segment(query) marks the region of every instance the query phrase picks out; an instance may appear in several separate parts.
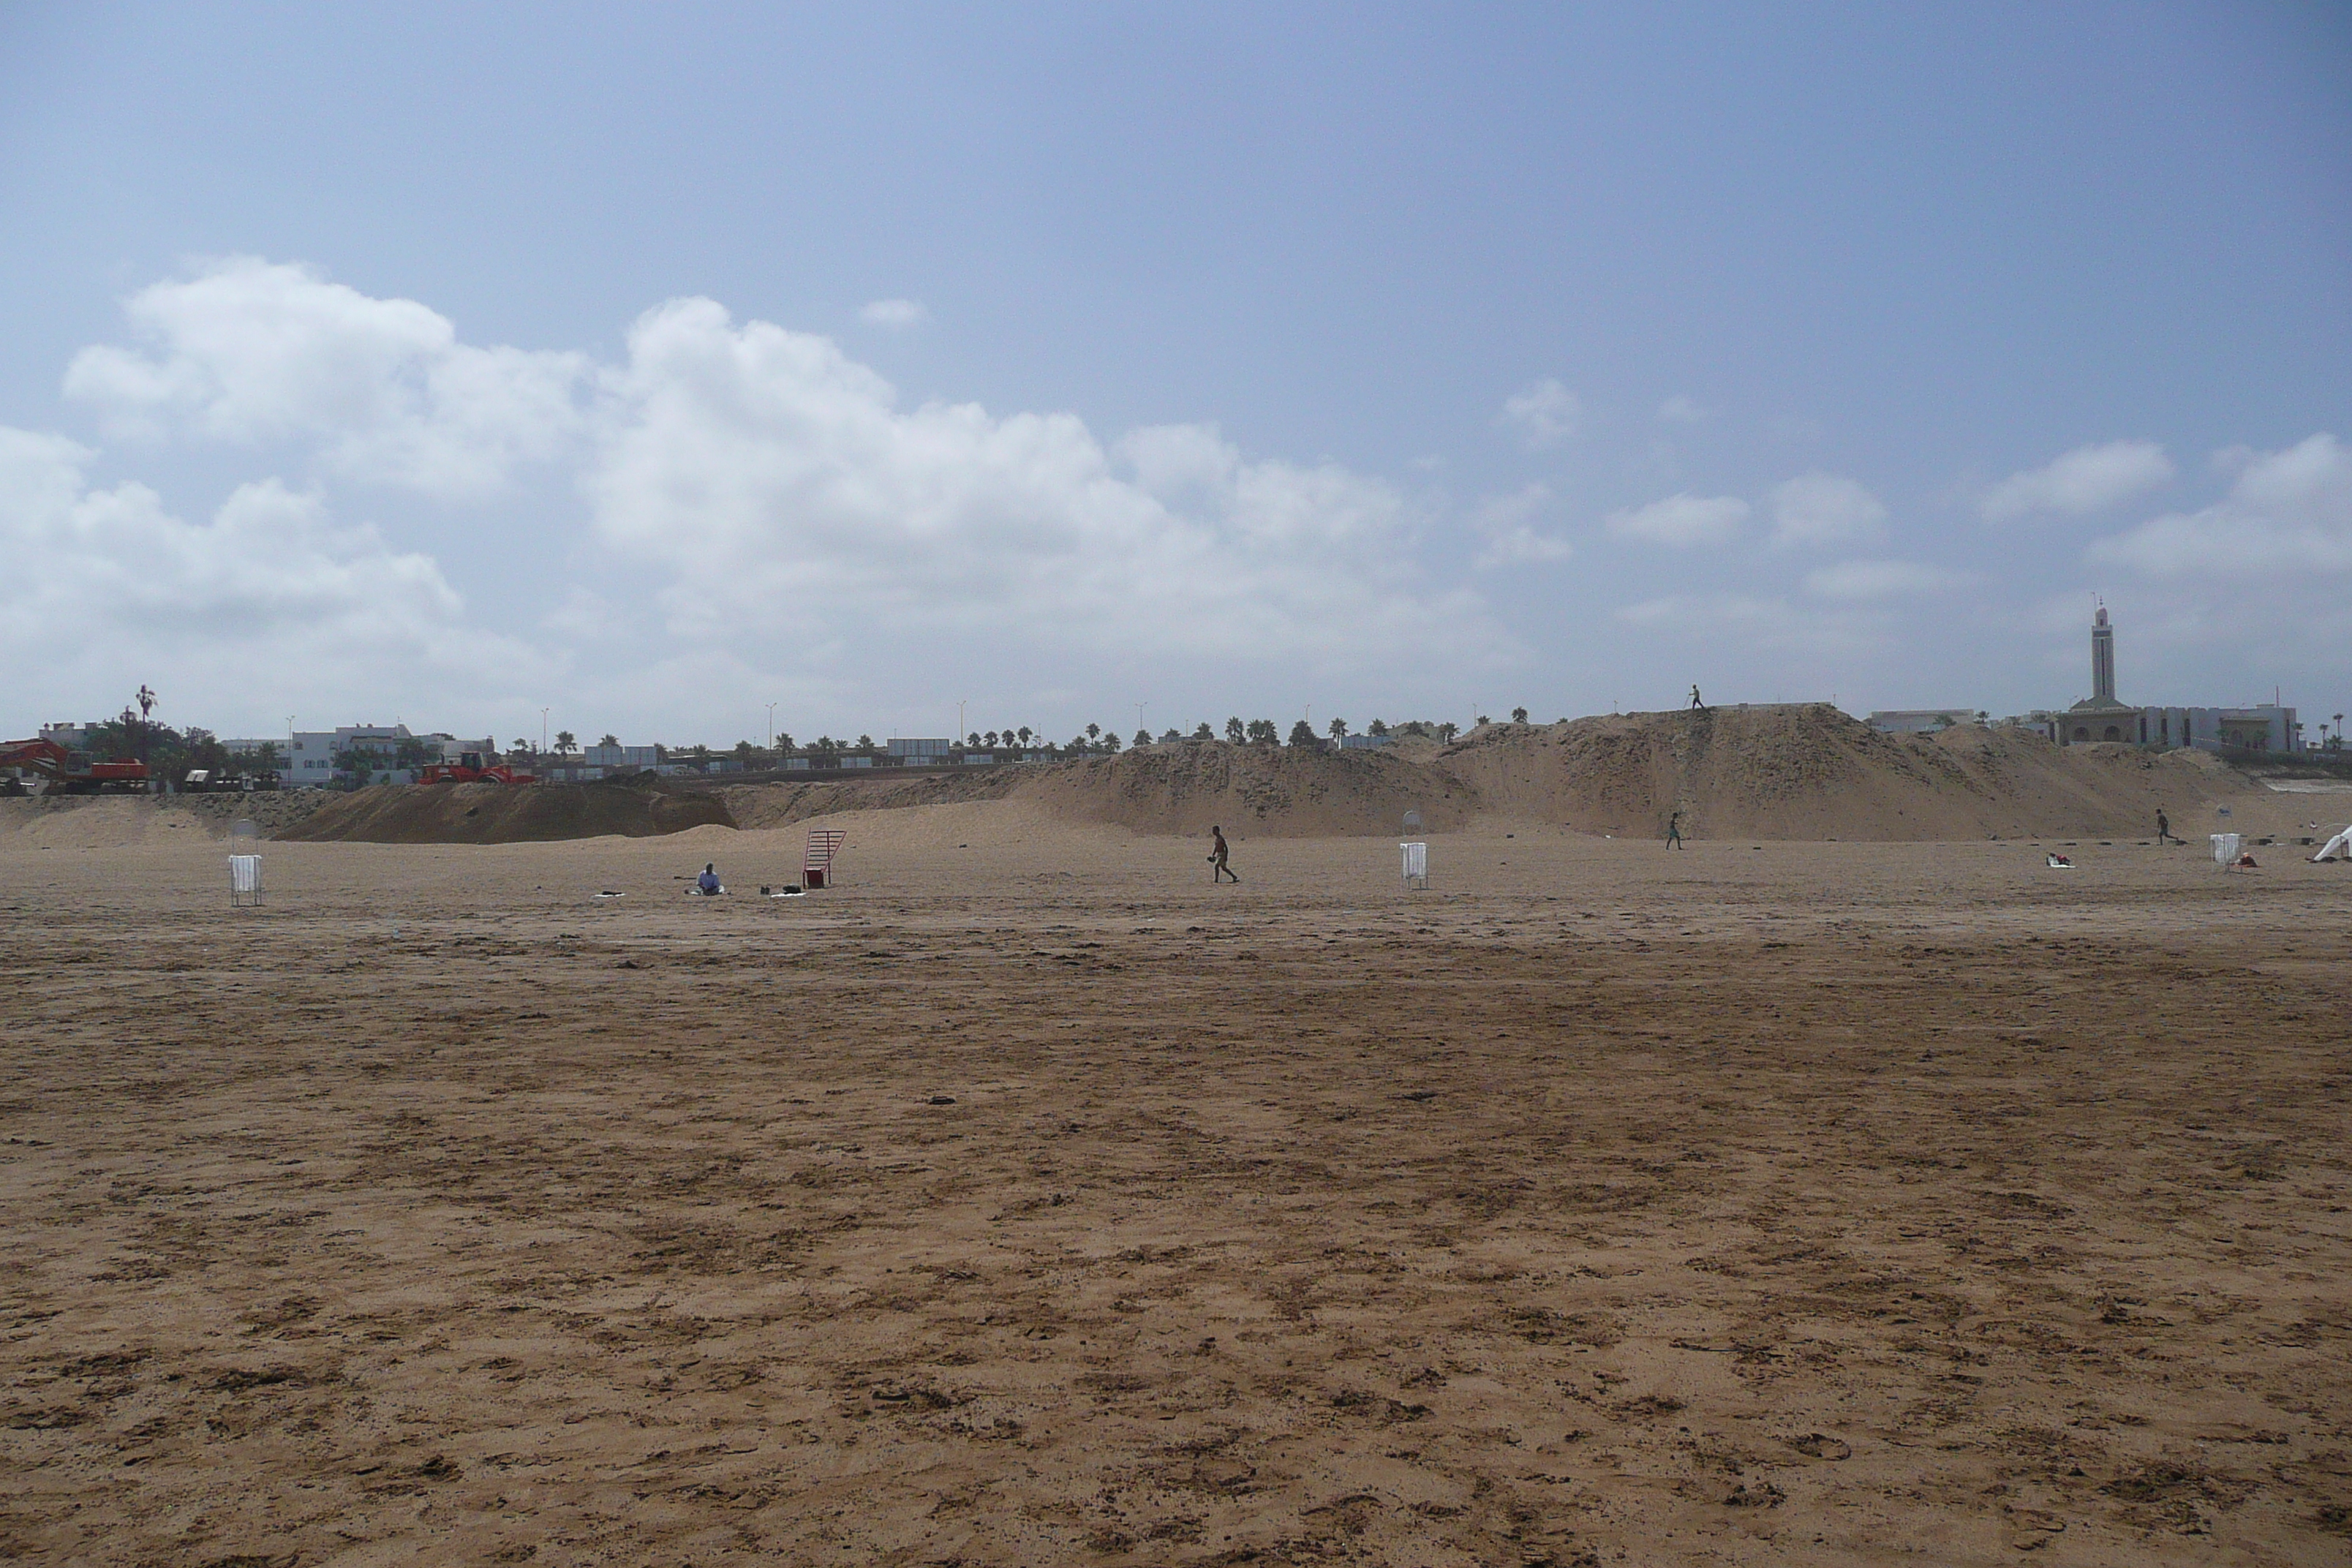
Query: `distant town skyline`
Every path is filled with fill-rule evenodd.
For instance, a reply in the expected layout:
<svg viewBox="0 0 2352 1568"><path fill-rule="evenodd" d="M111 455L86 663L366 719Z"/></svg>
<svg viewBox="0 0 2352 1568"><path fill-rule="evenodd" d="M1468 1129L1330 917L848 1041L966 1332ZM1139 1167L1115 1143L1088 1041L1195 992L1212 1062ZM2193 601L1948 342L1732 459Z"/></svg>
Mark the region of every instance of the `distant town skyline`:
<svg viewBox="0 0 2352 1568"><path fill-rule="evenodd" d="M0 606L13 630L0 732L112 715L143 682L165 694L159 719L242 735L397 719L501 739L551 728L719 745L769 731L937 735L1015 725L1161 730L1241 716L1444 719L1676 708L1694 681L1714 700L2027 712L2092 696L2083 632L2103 595L2129 702L2342 709L2352 691L2352 18L2329 7L1924 5L1890 13L1697 5L1666 15L1042 7L991 17L943 6L782 16L754 6L609 15L432 6L329 14L132 5L0 12L0 227L26 240L0 254Z"/></svg>

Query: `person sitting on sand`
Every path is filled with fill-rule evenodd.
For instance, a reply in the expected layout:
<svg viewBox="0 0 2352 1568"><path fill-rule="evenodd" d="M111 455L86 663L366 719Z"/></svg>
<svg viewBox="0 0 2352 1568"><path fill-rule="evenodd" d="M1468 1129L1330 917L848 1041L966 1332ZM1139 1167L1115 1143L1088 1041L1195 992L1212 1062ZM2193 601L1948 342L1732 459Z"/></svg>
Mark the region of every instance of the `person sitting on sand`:
<svg viewBox="0 0 2352 1568"><path fill-rule="evenodd" d="M1228 866L1229 849L1220 826L1212 825L1213 849L1208 858L1213 866L1213 883L1228 879L1237 884L1240 879Z"/></svg>
<svg viewBox="0 0 2352 1568"><path fill-rule="evenodd" d="M707 863L704 871L697 878L697 888L698 892L705 896L715 896L722 891L722 886L715 871L715 863Z"/></svg>

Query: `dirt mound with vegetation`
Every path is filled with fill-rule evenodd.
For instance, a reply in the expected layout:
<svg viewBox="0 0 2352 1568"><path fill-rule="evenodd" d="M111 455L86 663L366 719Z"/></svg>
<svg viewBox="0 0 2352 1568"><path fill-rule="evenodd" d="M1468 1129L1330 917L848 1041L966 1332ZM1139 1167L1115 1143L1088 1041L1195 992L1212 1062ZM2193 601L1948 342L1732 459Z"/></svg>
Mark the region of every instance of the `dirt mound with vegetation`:
<svg viewBox="0 0 2352 1568"><path fill-rule="evenodd" d="M1619 836L1660 836L1678 809L1686 837L1903 841L2059 836L2148 837L2162 808L2181 832L2204 823L2214 805L2270 805L2263 787L2208 756L2110 745L2060 747L2026 730L1964 726L1932 736L1888 736L1826 704L1713 709L1587 718L1549 726L1489 725L1441 752L1433 764L1465 781L1489 813Z"/></svg>
<svg viewBox="0 0 2352 1568"><path fill-rule="evenodd" d="M736 826L725 802L716 792L652 787L632 782L613 781L583 784L541 784L521 786L490 784L373 786L333 797L330 804L272 836L286 840L394 843L507 843L573 839L605 836L645 837L670 834L702 826Z"/></svg>

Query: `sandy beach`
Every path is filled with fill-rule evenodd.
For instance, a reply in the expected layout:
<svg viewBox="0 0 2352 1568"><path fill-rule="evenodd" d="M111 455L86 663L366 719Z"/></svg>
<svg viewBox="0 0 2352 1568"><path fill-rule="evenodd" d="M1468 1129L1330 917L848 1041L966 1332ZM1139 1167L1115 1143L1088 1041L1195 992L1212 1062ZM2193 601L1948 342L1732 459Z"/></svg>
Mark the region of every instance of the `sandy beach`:
<svg viewBox="0 0 2352 1568"><path fill-rule="evenodd" d="M1392 839L1237 837L1238 887L1211 887L1198 840L1066 825L1003 801L846 816L845 886L794 900L746 896L795 879L798 829L483 847L267 843L265 906L229 910L221 840L178 828L92 848L53 823L0 839L4 1425L0 1555L53 1563L2342 1563L2352 1547L2352 1184L2345 1164L2352 871L2269 848L2258 871L2225 875L2197 847L2077 840L2062 872L2028 844L1656 843L1506 826L1433 837L1432 889L1402 889ZM678 895L715 858L730 898Z"/></svg>

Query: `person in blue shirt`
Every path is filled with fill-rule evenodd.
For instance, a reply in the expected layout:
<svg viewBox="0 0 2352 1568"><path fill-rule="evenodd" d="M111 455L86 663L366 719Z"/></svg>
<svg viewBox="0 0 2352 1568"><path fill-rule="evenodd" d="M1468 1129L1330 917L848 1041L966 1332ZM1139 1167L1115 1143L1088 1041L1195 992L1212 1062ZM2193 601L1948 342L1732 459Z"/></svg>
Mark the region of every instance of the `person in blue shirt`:
<svg viewBox="0 0 2352 1568"><path fill-rule="evenodd" d="M715 872L715 862L706 864L706 868L697 879L698 890L705 896L713 896L722 891L721 884Z"/></svg>

